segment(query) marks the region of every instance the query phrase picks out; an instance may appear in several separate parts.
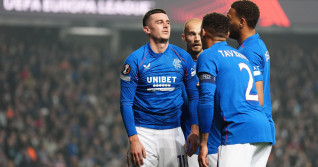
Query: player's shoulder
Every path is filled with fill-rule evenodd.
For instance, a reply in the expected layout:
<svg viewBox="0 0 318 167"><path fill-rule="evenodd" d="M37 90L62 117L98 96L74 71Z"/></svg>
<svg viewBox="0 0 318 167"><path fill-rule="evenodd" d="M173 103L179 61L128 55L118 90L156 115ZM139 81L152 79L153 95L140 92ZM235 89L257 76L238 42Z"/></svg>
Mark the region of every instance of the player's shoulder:
<svg viewBox="0 0 318 167"><path fill-rule="evenodd" d="M219 54L214 50L216 49L214 49L210 47L211 48L208 48L202 51L198 58L197 63L197 67L201 67L200 68L203 66L207 66L205 65L210 66L212 61L213 62L215 63L218 62L216 54Z"/></svg>
<svg viewBox="0 0 318 167"><path fill-rule="evenodd" d="M172 44L169 44L170 49L174 50L173 51L178 53L179 55L180 56L185 57L186 56L190 56L190 54L180 47L177 46Z"/></svg>
<svg viewBox="0 0 318 167"><path fill-rule="evenodd" d="M142 46L141 47L131 53L128 57L135 58L142 58L144 56L145 52L148 52L146 51L150 49L149 48L147 44L146 44Z"/></svg>
<svg viewBox="0 0 318 167"><path fill-rule="evenodd" d="M229 51L235 50L236 52L236 49L231 47L232 46L227 45L227 44L224 40L224 42L217 43L206 49L200 54L199 59L202 55L202 59L219 59L219 57L224 57L224 53L223 55L224 50Z"/></svg>
<svg viewBox="0 0 318 167"><path fill-rule="evenodd" d="M149 49L146 43L145 45L141 46L141 47L134 51L126 58L125 62L134 62L136 63L142 60L145 55L145 53L146 55Z"/></svg>
<svg viewBox="0 0 318 167"><path fill-rule="evenodd" d="M173 44L169 44L170 49L171 49L178 52L187 52L185 50L180 47L177 46Z"/></svg>
<svg viewBox="0 0 318 167"><path fill-rule="evenodd" d="M185 61L192 61L191 55L186 51L183 49L175 45L171 44L169 44L170 49L178 55L176 56L178 56Z"/></svg>
<svg viewBox="0 0 318 167"><path fill-rule="evenodd" d="M256 34L252 36L251 35L250 39L249 39L245 42L243 42L243 47L242 45L244 53L249 54L254 53L258 54L262 54L262 53L267 51L267 48L264 42L259 36L260 35Z"/></svg>

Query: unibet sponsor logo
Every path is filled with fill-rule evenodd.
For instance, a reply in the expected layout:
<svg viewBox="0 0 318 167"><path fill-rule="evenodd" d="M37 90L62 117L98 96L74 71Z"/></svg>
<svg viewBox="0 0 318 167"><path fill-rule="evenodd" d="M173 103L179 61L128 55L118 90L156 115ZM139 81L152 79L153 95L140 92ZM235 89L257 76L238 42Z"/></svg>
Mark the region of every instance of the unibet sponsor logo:
<svg viewBox="0 0 318 167"><path fill-rule="evenodd" d="M172 76L153 76L151 77L147 77L147 83L152 84L152 86L151 88L147 88L147 91L172 91L176 88L172 87L171 88L171 84L176 82L176 78L178 77Z"/></svg>
<svg viewBox="0 0 318 167"><path fill-rule="evenodd" d="M153 76L151 77L147 77L147 83L162 83L160 84L169 83L175 83L177 77L173 76Z"/></svg>

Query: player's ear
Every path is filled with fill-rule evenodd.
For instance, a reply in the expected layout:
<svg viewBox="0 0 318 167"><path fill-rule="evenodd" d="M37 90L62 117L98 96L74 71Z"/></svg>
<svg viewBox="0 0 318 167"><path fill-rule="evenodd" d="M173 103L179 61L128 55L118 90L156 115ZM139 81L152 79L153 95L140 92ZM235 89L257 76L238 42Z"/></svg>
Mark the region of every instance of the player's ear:
<svg viewBox="0 0 318 167"><path fill-rule="evenodd" d="M202 39L206 34L206 32L204 28L202 28L200 33L202 33L200 35Z"/></svg>
<svg viewBox="0 0 318 167"><path fill-rule="evenodd" d="M227 40L229 38L230 32L228 31L226 38Z"/></svg>
<svg viewBox="0 0 318 167"><path fill-rule="evenodd" d="M150 26L144 26L144 28L143 28L145 33L148 34L150 34L150 30L151 31L149 27Z"/></svg>
<svg viewBox="0 0 318 167"><path fill-rule="evenodd" d="M240 22L239 27L242 28L247 25L246 19L242 17L240 20Z"/></svg>
<svg viewBox="0 0 318 167"><path fill-rule="evenodd" d="M181 37L184 42L185 42L185 34L181 34Z"/></svg>

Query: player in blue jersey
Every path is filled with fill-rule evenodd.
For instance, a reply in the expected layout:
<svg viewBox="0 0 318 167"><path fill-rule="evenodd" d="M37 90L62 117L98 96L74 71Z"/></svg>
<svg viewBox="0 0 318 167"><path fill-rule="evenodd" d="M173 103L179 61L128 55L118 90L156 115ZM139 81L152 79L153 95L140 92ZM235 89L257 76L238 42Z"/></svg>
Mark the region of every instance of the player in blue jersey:
<svg viewBox="0 0 318 167"><path fill-rule="evenodd" d="M181 35L182 39L186 44L187 51L191 56L194 61L195 66L196 66L198 55L203 51L202 46L200 34L202 21L199 19L196 18L188 20L185 24L184 29L184 33ZM217 165L217 156L218 148L220 144L221 140L220 139L220 133L216 126L213 126L217 124L213 124L210 131L208 141L208 154L209 166L212 167L216 167ZM183 86L183 91L182 96L184 100L184 104L182 105L181 126L182 129L186 139L193 136L189 136L189 135L191 131L191 123L189 117L188 106L187 99L188 99L185 88ZM188 163L190 167L199 167L198 158L198 151L193 155L188 157Z"/></svg>
<svg viewBox="0 0 318 167"><path fill-rule="evenodd" d="M144 32L149 36L149 42L132 53L125 60L121 74L121 110L123 121L127 131L129 139L129 143L128 160L129 166L160 167L172 166L171 167L187 166L187 157L185 147L185 140L180 125L181 106L183 103L181 86L185 85L189 101L189 111L192 127L197 129L191 131L191 135L198 136L197 115L198 91L196 85L198 82L194 65L190 55L182 49L169 43L170 31L170 21L165 11L161 9L154 9L147 12L143 19ZM193 140L188 142L191 146L188 155L194 154L197 149L197 138L189 138Z"/></svg>
<svg viewBox="0 0 318 167"><path fill-rule="evenodd" d="M207 144L209 132L213 118L213 114L219 114L221 117L220 122L216 122L221 128L222 139L218 154L219 157L218 162L219 167L237 167L266 166L267 158L263 156L264 152L270 145L271 139L270 130L270 126L266 116L262 111L259 103L253 75L251 71L252 67L246 57L237 50L227 45L226 40L229 34L229 19L224 15L216 13L204 15L202 23L201 36L204 51L200 54L197 64L197 71L200 82L199 91L200 96L198 107L198 114L200 134L200 143L199 162L200 166L207 167L208 162L206 157L208 152Z"/></svg>
<svg viewBox="0 0 318 167"><path fill-rule="evenodd" d="M276 144L275 143L275 126L272 117L271 97L270 92L270 56L268 51L264 43L259 36L255 31L256 25L260 16L259 8L256 4L251 1L237 1L232 4L230 9L227 15L230 20L230 38L237 40L240 45L239 46L238 50L247 57L253 67L253 72L255 80L256 87L258 94L259 101L262 107L262 109L265 113L271 126L272 141L272 145ZM268 154L270 154L271 148L268 150Z"/></svg>

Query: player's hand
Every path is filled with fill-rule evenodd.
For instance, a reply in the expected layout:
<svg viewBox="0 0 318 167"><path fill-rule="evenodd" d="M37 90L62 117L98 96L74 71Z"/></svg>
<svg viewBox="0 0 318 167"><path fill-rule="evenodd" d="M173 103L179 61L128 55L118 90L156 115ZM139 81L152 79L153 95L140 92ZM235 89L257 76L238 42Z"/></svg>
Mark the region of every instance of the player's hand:
<svg viewBox="0 0 318 167"><path fill-rule="evenodd" d="M190 157L195 153L196 153L197 150L199 146L199 132L198 125L193 124L191 127L191 132L188 137L187 140L186 147L188 156L190 156Z"/></svg>
<svg viewBox="0 0 318 167"><path fill-rule="evenodd" d="M139 139L137 135L134 135L129 137L130 145L130 154L131 160L133 164L138 165L138 167L139 167L144 164L143 159L144 158L146 158L146 154L144 146L142 144Z"/></svg>
<svg viewBox="0 0 318 167"><path fill-rule="evenodd" d="M208 167L209 165L209 161L207 157L208 153L208 150L207 145L203 146L201 144L198 157L199 166L202 167Z"/></svg>

